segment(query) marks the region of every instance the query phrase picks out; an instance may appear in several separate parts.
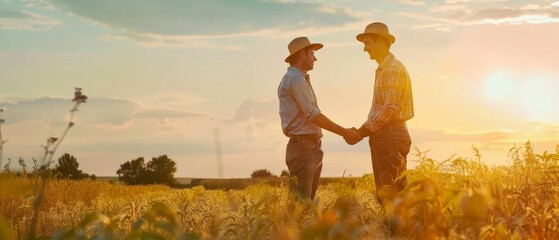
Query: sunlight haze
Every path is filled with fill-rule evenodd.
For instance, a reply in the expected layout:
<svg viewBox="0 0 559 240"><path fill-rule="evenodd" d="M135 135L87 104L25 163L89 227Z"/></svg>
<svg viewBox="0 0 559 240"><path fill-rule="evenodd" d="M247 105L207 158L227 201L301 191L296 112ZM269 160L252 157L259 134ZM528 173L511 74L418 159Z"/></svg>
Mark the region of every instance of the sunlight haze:
<svg viewBox="0 0 559 240"><path fill-rule="evenodd" d="M283 60L288 54L287 45L294 37L304 36L325 46L314 54L318 60L310 74L321 112L343 127L360 127L366 119L371 103L376 62L372 61L355 38L370 22L385 22L396 39L390 50L407 68L412 82L415 117L407 122L412 140L412 151L408 157L408 168L414 168L413 145L428 153L431 158L442 161L453 155L473 158L472 145L479 149L484 162L490 165L507 164L508 150L529 140L534 144L536 152L555 151L559 136L559 1L549 0L519 1L514 0L438 1L410 0L323 0L248 0L244 1L108 0L0 0L0 106L3 110L2 138L9 140L3 147L3 165L10 157L12 170L19 170L16 159L23 158L32 167L32 158L39 158L46 138L59 136L65 128L75 87L80 87L89 100L75 114L76 123L56 153L55 160L65 152L75 156L84 172L101 176L115 176L117 169L125 162L143 156L146 160L166 154L177 163L176 177L215 178L221 176L218 158L222 159L224 178L248 178L253 170L266 168L278 176L285 168L285 148L288 138L282 133L278 111L277 87L288 66ZM342 138L324 130L323 149L325 153L322 176L359 176L372 172L368 139L349 147Z"/></svg>

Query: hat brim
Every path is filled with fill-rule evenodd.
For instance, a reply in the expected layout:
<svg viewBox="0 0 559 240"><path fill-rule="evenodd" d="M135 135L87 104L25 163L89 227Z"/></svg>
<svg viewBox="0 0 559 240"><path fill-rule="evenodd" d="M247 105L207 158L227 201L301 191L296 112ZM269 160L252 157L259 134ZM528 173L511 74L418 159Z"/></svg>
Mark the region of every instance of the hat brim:
<svg viewBox="0 0 559 240"><path fill-rule="evenodd" d="M323 44L317 43L313 43L306 46L291 54L285 58L285 62L289 62L289 60L292 56L296 54L302 50L307 48L312 47L315 51L320 49L323 48Z"/></svg>
<svg viewBox="0 0 559 240"><path fill-rule="evenodd" d="M395 37L389 34L388 35L384 35L372 33L362 33L358 35L357 34L356 38L358 41L363 42L363 38L368 35L374 35L382 37L390 41L390 42L392 45L395 41Z"/></svg>

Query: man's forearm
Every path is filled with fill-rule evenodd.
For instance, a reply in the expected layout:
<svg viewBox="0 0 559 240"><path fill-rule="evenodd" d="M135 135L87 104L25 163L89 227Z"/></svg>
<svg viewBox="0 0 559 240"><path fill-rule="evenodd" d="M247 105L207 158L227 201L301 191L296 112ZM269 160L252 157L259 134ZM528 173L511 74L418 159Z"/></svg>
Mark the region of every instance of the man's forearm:
<svg viewBox="0 0 559 240"><path fill-rule="evenodd" d="M314 118L313 123L320 127L329 131L337 134L341 136L345 136L346 134L345 133L346 129L340 126L329 119L321 113L320 113Z"/></svg>
<svg viewBox="0 0 559 240"><path fill-rule="evenodd" d="M358 130L358 132L359 136L363 138L368 136L372 133L371 132L366 126L367 125L366 123L362 125Z"/></svg>

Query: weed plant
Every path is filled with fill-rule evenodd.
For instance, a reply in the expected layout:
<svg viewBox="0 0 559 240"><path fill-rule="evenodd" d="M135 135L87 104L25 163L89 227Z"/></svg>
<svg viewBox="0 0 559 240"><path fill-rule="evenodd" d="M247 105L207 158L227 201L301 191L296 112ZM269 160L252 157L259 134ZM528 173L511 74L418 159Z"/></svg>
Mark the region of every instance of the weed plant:
<svg viewBox="0 0 559 240"><path fill-rule="evenodd" d="M473 147L474 158L452 157L441 162L428 158L426 153L416 149L417 167L404 173L410 179L407 188L398 193L386 188L379 192L385 200L382 206L376 202L374 180L371 174L358 178L344 178L321 185L314 201L302 202L293 198L286 185L253 184L243 190L208 190L201 186L185 189L173 189L163 186L129 186L94 180L49 180L38 216L37 238L74 239L377 239L381 238L440 239L559 239L559 217L557 188L559 160L559 147L552 153L534 154L531 142L510 149L511 166L489 166L483 163L479 151ZM34 180L5 173L0 178L0 235L5 239L23 239L29 236L30 220L34 215Z"/></svg>

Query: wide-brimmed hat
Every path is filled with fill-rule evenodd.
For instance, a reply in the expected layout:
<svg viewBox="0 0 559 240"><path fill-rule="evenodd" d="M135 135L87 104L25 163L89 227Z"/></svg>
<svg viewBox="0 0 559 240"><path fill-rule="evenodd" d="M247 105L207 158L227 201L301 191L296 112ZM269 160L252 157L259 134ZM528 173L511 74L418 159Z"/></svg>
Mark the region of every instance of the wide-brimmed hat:
<svg viewBox="0 0 559 240"><path fill-rule="evenodd" d="M385 38L390 41L392 45L395 41L395 37L389 33L389 31L388 26L383 23L379 22L376 22L369 24L365 29L364 33L362 33L356 36L356 39L361 42L363 42L364 35L365 36L370 34L374 35L377 35Z"/></svg>
<svg viewBox="0 0 559 240"><path fill-rule="evenodd" d="M288 62L289 58L291 57L298 52L303 49L312 46L314 50L318 50L322 48L324 44L316 43L311 43L307 37L299 37L294 39L288 44L288 48L290 55L285 58L285 62Z"/></svg>

